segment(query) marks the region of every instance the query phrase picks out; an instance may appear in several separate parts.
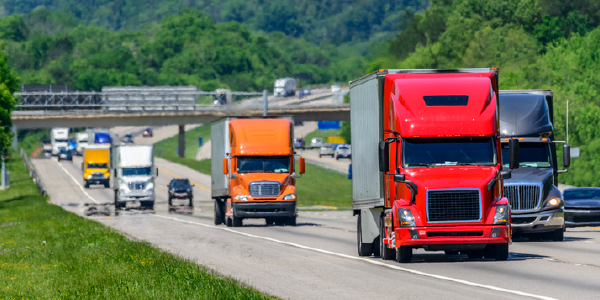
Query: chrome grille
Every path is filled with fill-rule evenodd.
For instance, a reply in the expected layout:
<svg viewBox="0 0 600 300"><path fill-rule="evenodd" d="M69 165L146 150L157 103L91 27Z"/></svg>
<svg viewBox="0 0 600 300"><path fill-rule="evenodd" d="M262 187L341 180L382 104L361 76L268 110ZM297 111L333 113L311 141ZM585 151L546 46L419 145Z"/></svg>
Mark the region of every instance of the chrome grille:
<svg viewBox="0 0 600 300"><path fill-rule="evenodd" d="M427 206L428 222L458 222L481 221L481 204L479 190L477 189L454 189L452 190L431 190L427 191Z"/></svg>
<svg viewBox="0 0 600 300"><path fill-rule="evenodd" d="M522 211L535 210L539 206L541 199L541 186L534 184L515 184L513 185L505 183L504 188L504 196L508 198L512 211Z"/></svg>
<svg viewBox="0 0 600 300"><path fill-rule="evenodd" d="M143 190L145 188L146 184L146 182L130 182L129 185L129 189L132 190Z"/></svg>
<svg viewBox="0 0 600 300"><path fill-rule="evenodd" d="M274 197L279 196L280 192L280 182L252 182L249 187L250 195L254 197Z"/></svg>
<svg viewBox="0 0 600 300"><path fill-rule="evenodd" d="M91 174L93 178L104 178L104 174L99 172L92 172L92 174Z"/></svg>

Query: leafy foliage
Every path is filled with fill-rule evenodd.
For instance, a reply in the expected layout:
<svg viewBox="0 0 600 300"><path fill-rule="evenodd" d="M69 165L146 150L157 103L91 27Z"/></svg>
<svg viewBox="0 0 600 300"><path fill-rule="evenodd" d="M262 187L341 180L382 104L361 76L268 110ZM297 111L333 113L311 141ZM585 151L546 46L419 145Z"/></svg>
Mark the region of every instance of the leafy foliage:
<svg viewBox="0 0 600 300"><path fill-rule="evenodd" d="M581 158L573 160L569 172L559 177L562 182L579 186L600 186L600 182L595 175L600 164L600 157L597 150L600 146L600 131L597 125L600 121L600 75L597 71L600 67L600 19L597 13L600 3L592 0L569 1L549 0L490 1L480 0L432 0L431 7L422 14L408 15L401 25L402 31L389 43L388 51L370 63L369 70L381 68L453 68L476 67L500 67L500 89L552 89L555 96L555 133L558 139L565 139L566 100L570 98L569 129L569 141L572 147L581 147Z"/></svg>
<svg viewBox="0 0 600 300"><path fill-rule="evenodd" d="M15 100L12 95L13 93L17 91L19 79L12 68L8 65L7 60L8 58L5 52L0 49L0 153L4 153L4 151L10 147L12 136L11 130L12 124L10 117L15 104ZM0 40L0 48L4 42ZM1 22L0 26L4 25Z"/></svg>

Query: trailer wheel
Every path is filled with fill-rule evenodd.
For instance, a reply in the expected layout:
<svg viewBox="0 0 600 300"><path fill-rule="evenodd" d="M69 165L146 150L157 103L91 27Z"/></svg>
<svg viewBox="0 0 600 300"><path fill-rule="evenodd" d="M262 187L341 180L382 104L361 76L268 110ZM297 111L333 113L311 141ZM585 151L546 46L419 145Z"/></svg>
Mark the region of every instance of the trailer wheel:
<svg viewBox="0 0 600 300"><path fill-rule="evenodd" d="M402 263L408 263L411 261L412 257L412 248L409 246L401 246L396 249L396 258L397 262Z"/></svg>
<svg viewBox="0 0 600 300"><path fill-rule="evenodd" d="M385 216L382 212L380 220L380 238L379 236L380 257L384 260L390 260L394 259L394 249L390 248L383 242L383 238L386 236L385 231L384 216Z"/></svg>
<svg viewBox="0 0 600 300"><path fill-rule="evenodd" d="M362 240L361 218L360 214L359 213L357 224L357 237L358 255L361 256L370 256L372 253L372 244L370 243L363 243Z"/></svg>
<svg viewBox="0 0 600 300"><path fill-rule="evenodd" d="M214 221L215 225L219 225L225 223L225 218L223 208L223 206L220 200L219 199L215 199L214 202Z"/></svg>

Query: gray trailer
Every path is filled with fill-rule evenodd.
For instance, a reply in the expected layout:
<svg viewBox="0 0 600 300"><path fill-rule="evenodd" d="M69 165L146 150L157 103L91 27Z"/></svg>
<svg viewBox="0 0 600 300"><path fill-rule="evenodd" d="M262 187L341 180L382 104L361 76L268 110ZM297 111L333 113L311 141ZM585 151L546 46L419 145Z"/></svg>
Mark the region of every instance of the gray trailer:
<svg viewBox="0 0 600 300"><path fill-rule="evenodd" d="M223 159L228 158L230 149L229 138L229 122L235 118L227 117L229 118L223 118L213 122L211 126L211 197L215 202L222 201L228 197L228 186L227 175L223 174L222 169Z"/></svg>
<svg viewBox="0 0 600 300"><path fill-rule="evenodd" d="M558 183L558 174L567 170L558 170L556 150L556 143L564 143L564 150L563 163L565 168L569 168L570 160L569 145L562 141L554 141L553 116L553 92L549 90L501 90L499 98L500 122L503 161L508 161L508 138L519 138L520 142L519 169L512 170L512 178L504 181L504 194L509 200L511 207L513 232L516 236L523 235L533 238L546 238L558 241L563 241L564 221L564 207L561 194L557 187Z"/></svg>

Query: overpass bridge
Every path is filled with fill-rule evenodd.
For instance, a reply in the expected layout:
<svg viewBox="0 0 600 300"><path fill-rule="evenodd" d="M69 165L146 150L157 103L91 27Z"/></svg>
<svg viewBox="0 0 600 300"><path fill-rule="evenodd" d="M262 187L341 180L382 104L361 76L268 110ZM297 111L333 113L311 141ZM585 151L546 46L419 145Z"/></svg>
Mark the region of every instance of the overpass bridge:
<svg viewBox="0 0 600 300"><path fill-rule="evenodd" d="M213 96L216 92L192 91L161 92L137 93L70 92L58 93L39 92L33 93L16 93L15 97L21 100L12 113L13 131L17 128L24 129L64 127L103 127L126 126L156 126L179 125L180 153L184 153L184 125L189 124L209 123L220 118L230 116L246 117L269 116L293 116L296 121L318 121L331 120L348 121L350 117L350 104L331 104L332 94L321 93L305 99L272 97L270 101L266 93L244 92L232 92L233 96L245 97L249 99L225 105L201 104L202 97Z"/></svg>

